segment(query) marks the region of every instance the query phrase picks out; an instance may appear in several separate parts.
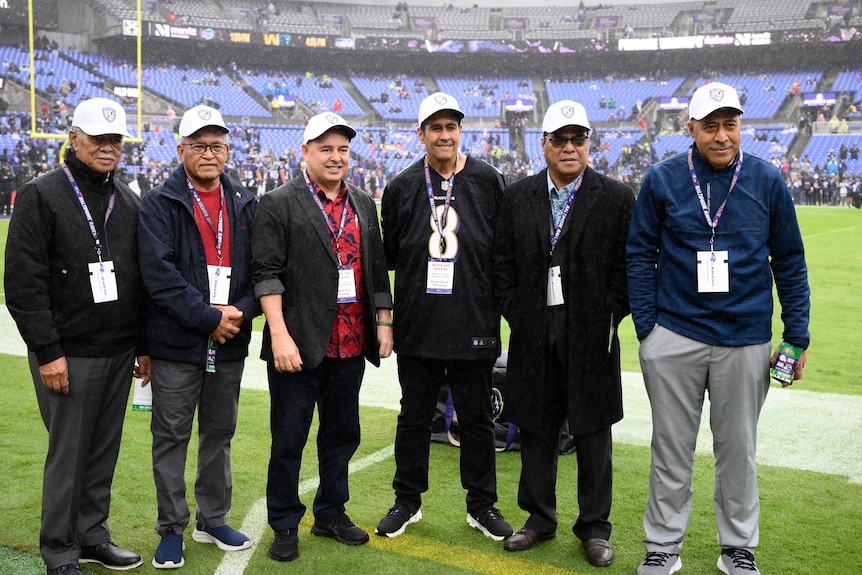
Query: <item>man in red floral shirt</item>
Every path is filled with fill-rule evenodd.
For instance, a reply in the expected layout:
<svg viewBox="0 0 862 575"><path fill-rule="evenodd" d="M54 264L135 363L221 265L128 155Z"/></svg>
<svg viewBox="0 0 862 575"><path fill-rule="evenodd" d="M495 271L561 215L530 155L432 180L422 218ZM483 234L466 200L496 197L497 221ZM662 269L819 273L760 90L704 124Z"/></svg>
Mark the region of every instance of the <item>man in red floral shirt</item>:
<svg viewBox="0 0 862 575"><path fill-rule="evenodd" d="M299 499L298 486L302 453L307 440L315 406L319 414L318 449L320 484L313 503L314 523L311 532L351 546L368 542L368 534L349 520L344 505L348 499L348 465L360 442L358 394L367 359L376 366L393 351L392 300L375 203L368 193L344 181L349 167L350 140L357 134L339 115L328 111L310 118L304 132L302 151L307 168L295 179L263 196L252 232L252 261L254 288L267 320L261 356L266 362L271 396L271 422L272 444L267 490L268 520L276 535L268 553L274 560L291 561L298 557L298 525L307 508Z"/></svg>

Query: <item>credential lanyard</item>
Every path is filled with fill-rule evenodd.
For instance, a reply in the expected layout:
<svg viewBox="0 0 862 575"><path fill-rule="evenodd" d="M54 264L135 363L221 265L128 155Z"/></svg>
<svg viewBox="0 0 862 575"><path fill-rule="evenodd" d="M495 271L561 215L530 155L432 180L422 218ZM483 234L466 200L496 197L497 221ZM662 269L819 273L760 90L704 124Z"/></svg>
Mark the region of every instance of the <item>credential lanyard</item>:
<svg viewBox="0 0 862 575"><path fill-rule="evenodd" d="M343 265L338 246L338 242L343 232L346 222L348 208L349 194L345 194L344 203L342 210L340 222L336 229L334 219L328 214L315 189L315 187L306 170L303 174L308 188L312 197L321 211L327 226L330 236L334 239L335 253L339 266Z"/></svg>
<svg viewBox="0 0 862 575"><path fill-rule="evenodd" d="M455 167L451 176L448 180L444 180L442 186L446 193L443 212L441 216L438 216L434 199L434 194L431 181L427 153L424 160L424 168L426 183L426 187L430 205L432 216L440 238L439 250L441 258L445 252L445 236L443 232L447 223L448 212L451 202L454 186L454 179L457 168L459 158L459 154L456 154Z"/></svg>
<svg viewBox="0 0 862 575"><path fill-rule="evenodd" d="M96 227L83 195L68 166L64 163L62 167L79 201L95 242L95 248L100 262L102 261L101 252L102 246L99 233ZM114 208L116 196L116 190L114 189L111 194L104 219L103 230L106 225Z"/></svg>
<svg viewBox="0 0 862 575"><path fill-rule="evenodd" d="M553 218L553 208L549 216L550 222L550 242L551 246L550 251L550 255L552 256L568 214L572 205L574 199L582 183L583 177L583 171L578 177L569 193L568 199L560 218L559 224L555 226Z"/></svg>
<svg viewBox="0 0 862 575"><path fill-rule="evenodd" d="M707 223L711 230L710 245L710 251L714 251L714 245L715 233L729 197L738 180L743 162L743 153L740 148L739 156L727 194L721 205L718 209L714 218L710 216L709 207L704 198L703 192L693 164L693 146L688 149L688 162L691 178L703 212Z"/></svg>
<svg viewBox="0 0 862 575"><path fill-rule="evenodd" d="M216 240L215 246L220 267L223 259L222 250L224 231L224 214L226 206L223 187L219 185L220 197L220 204L218 216L217 225L215 225L204 204L198 192L188 178L186 180L188 188L192 194L196 203L209 227L214 232Z"/></svg>

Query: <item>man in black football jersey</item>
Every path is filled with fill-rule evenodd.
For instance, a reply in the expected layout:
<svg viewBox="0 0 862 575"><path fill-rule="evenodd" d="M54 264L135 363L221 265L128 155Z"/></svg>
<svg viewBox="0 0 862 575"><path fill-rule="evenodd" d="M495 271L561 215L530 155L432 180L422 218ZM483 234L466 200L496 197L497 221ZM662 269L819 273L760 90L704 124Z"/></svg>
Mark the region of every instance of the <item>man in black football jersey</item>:
<svg viewBox="0 0 862 575"><path fill-rule="evenodd" d="M464 114L453 97L439 92L429 96L420 104L418 136L428 153L392 179L384 190L381 213L384 245L388 265L396 270L395 283L394 336L402 396L395 441L395 504L375 528L378 535L395 537L421 518L421 495L427 491L431 426L440 386L449 384L461 431L461 482L466 491L467 523L495 540L506 539L513 531L495 506L497 499L493 421L489 397L493 365L500 352L499 332L500 322L494 298L491 269L493 240L504 183L502 175L489 165L458 152Z"/></svg>

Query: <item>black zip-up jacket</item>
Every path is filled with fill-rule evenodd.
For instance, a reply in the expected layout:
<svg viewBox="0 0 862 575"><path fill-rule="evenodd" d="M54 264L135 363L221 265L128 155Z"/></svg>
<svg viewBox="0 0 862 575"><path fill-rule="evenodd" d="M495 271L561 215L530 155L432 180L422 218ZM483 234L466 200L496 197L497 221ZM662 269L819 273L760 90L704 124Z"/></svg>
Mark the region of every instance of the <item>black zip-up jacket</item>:
<svg viewBox="0 0 862 575"><path fill-rule="evenodd" d="M41 366L63 356L108 357L136 348L137 355L148 355L144 329L146 298L139 271L137 252L137 220L140 201L127 185L110 173L104 174L94 171L77 159L70 147L65 160L82 193L100 236L102 247L102 260L113 262L118 294L117 301L95 304L89 278L89 264L99 260L94 239L80 203L64 171L57 168L23 185L18 192L7 238L5 272L5 290L7 307L30 351L34 352ZM101 227L111 194L116 189L116 200L107 224Z"/></svg>

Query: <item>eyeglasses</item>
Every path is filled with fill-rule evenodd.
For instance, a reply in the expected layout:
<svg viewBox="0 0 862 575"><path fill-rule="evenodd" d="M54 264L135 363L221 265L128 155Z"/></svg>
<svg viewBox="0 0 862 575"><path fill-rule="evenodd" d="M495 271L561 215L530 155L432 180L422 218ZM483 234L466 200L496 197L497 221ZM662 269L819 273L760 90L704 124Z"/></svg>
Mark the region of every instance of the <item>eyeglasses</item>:
<svg viewBox="0 0 862 575"><path fill-rule="evenodd" d="M546 138L554 148L564 148L569 141L576 147L582 146L589 141L589 137L586 135L578 135L570 137L554 136L546 136Z"/></svg>
<svg viewBox="0 0 862 575"><path fill-rule="evenodd" d="M214 143L208 144L200 142L193 143L180 144L189 147L194 154L198 155L202 155L209 149L214 155L219 155L225 152L227 148L227 145L222 143Z"/></svg>

